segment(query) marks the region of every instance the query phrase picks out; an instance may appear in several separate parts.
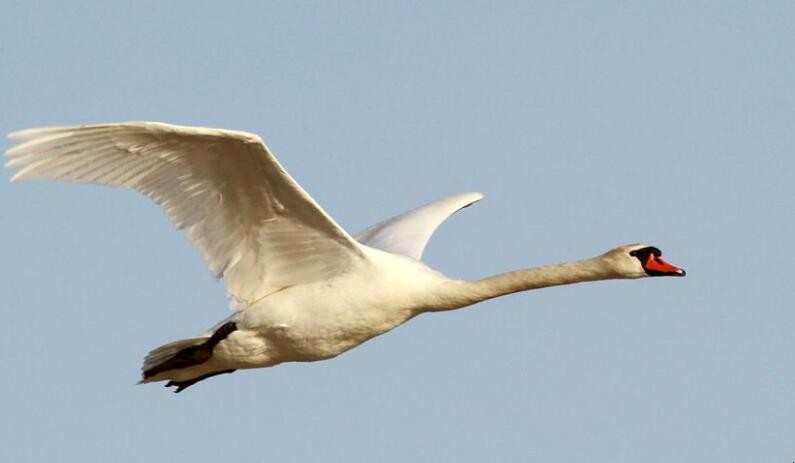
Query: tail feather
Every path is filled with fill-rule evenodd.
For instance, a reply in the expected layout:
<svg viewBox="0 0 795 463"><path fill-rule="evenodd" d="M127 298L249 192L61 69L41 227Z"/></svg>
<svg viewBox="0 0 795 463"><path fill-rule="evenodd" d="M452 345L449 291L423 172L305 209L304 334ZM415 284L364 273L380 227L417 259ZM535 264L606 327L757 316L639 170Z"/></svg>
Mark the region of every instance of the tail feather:
<svg viewBox="0 0 795 463"><path fill-rule="evenodd" d="M144 358L143 371L141 383L145 383L154 381L169 380L167 387L176 386L178 392L201 380L220 374L235 371L222 360L212 360L215 347L237 329L235 322L226 322L220 326L209 336L202 336L180 340L162 346L152 351Z"/></svg>
<svg viewBox="0 0 795 463"><path fill-rule="evenodd" d="M186 349L193 347L197 348L202 345L207 341L208 337L197 337L180 340L166 344L155 349L148 353L144 360L143 369L145 380L148 375L145 373L152 371L165 362L175 357L180 352Z"/></svg>

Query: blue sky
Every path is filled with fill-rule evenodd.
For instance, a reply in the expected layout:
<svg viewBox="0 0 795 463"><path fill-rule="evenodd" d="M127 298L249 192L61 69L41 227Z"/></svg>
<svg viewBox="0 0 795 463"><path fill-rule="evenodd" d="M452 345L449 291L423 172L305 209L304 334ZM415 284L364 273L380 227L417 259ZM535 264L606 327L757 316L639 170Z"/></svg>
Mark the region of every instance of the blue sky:
<svg viewBox="0 0 795 463"><path fill-rule="evenodd" d="M35 126L130 120L148 120L249 130L261 135L295 178L344 227L351 232L435 198L463 191L482 190L487 198L445 223L426 249L426 262L452 277L477 278L517 268L593 256L621 244L643 241L660 247L670 261L687 269L688 278L594 283L513 295L457 312L422 316L333 360L224 375L175 396L159 385L135 386L143 354L160 344L200 332L228 314L222 284L213 281L198 255L153 204L130 191L40 182L9 185L10 171L0 173L2 311L0 461L314 461L588 461L592 462L793 461L795 403L793 281L795 74L795 3L730 2L254 2L208 7L189 2L5 2L0 19L0 133Z"/></svg>

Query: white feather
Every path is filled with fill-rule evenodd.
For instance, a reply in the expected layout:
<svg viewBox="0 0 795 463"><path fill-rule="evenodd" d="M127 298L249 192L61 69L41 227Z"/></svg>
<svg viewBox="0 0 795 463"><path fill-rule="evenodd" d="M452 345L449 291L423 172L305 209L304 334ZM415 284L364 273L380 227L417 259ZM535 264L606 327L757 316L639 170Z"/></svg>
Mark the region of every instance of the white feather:
<svg viewBox="0 0 795 463"><path fill-rule="evenodd" d="M355 239L365 245L395 254L400 254L420 260L425 247L434 232L440 224L455 212L476 202L484 197L480 192L470 192L447 197L422 206L372 226L355 235Z"/></svg>
<svg viewBox="0 0 795 463"><path fill-rule="evenodd" d="M189 127L147 122L125 123L34 129L12 133L8 137L22 142L7 151L7 167L17 169L12 181L40 178L132 188L150 197L163 208L176 227L185 229L187 236L203 256L212 273L218 278L223 278L236 307L244 306L282 288L323 280L342 271L362 255L358 244L327 215L285 171L258 136L245 132Z"/></svg>
<svg viewBox="0 0 795 463"><path fill-rule="evenodd" d="M684 276L684 271L661 260L659 249L640 244L621 247L592 259L509 272L478 281L451 280L418 260L435 229L454 212L482 198L481 193L465 193L441 199L368 228L353 239L334 222L285 171L259 137L250 133L140 122L24 130L9 136L21 143L7 151L9 168L18 169L12 180L40 178L132 188L152 198L201 253L213 274L225 280L235 313L201 336L171 343L153 351L145 360L143 382L166 380L179 391L204 378L242 368L265 367L288 361L311 361L331 358L395 327L424 312L450 310L514 292L586 281L659 275Z"/></svg>

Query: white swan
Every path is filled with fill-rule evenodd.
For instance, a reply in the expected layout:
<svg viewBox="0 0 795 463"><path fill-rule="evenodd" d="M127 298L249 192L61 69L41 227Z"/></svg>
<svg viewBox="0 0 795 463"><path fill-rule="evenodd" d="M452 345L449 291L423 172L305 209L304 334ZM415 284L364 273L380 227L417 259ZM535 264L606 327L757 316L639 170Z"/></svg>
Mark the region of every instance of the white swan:
<svg viewBox="0 0 795 463"><path fill-rule="evenodd" d="M142 383L167 380L178 392L204 378L245 368L265 367L288 361L313 361L332 358L425 312L454 309L513 292L586 281L668 275L685 276L685 271L662 260L659 249L640 244L619 247L595 258L516 271L477 281L451 280L419 261L432 232L452 213L482 198L481 193L467 193L445 198L376 225L352 238L291 178L257 135L243 132L142 122L27 129L8 135L20 143L8 150L6 167L18 170L11 181L40 178L132 188L152 198L201 253L215 277L224 279L235 313L205 333L156 348L144 360Z"/></svg>

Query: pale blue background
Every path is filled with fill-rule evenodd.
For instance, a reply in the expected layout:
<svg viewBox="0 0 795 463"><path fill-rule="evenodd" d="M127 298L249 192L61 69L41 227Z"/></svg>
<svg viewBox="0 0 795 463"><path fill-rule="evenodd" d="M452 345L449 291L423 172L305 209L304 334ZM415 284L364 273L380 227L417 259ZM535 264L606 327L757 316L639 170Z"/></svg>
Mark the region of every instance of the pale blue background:
<svg viewBox="0 0 795 463"><path fill-rule="evenodd" d="M3 309L0 313L0 462L336 461L787 462L795 460L795 306L792 294L795 157L795 3L791 2L391 2L252 2L205 8L194 2L3 2L0 14L0 133L33 126L125 120L150 120L251 130L262 135L294 176L350 232L439 196L476 189L487 199L446 222L428 246L427 262L452 276L474 278L521 267L591 256L620 244L642 241L662 247L667 259L688 269L688 278L595 283L510 296L458 312L423 316L330 362L288 365L218 377L176 396L159 385L135 386L142 355L159 344L200 332L228 314L222 285L212 281L198 256L155 206L132 192L40 182L9 185L10 172L0 174Z"/></svg>

